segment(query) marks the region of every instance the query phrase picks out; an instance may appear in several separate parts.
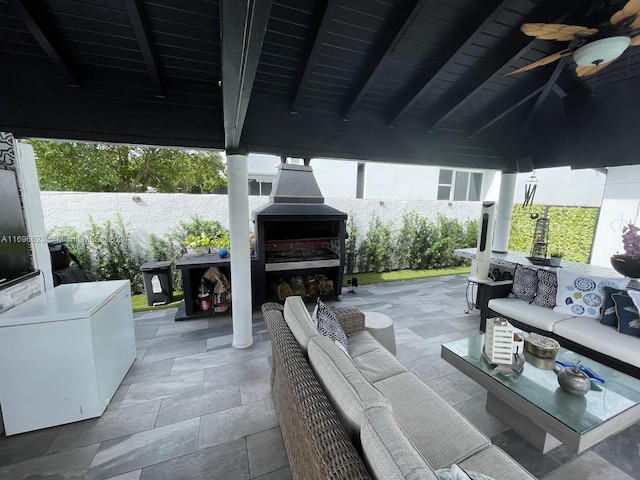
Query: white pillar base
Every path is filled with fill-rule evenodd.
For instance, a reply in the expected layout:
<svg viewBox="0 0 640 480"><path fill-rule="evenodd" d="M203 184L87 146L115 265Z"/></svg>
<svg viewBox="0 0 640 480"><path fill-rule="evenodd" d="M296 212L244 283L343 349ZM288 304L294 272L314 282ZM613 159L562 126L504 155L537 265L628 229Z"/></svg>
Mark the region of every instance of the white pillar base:
<svg viewBox="0 0 640 480"><path fill-rule="evenodd" d="M236 348L248 348L253 344L252 325L252 303L250 249L249 242L249 213L247 155L227 155L228 198L230 221L230 253L231 275L233 337L232 346Z"/></svg>

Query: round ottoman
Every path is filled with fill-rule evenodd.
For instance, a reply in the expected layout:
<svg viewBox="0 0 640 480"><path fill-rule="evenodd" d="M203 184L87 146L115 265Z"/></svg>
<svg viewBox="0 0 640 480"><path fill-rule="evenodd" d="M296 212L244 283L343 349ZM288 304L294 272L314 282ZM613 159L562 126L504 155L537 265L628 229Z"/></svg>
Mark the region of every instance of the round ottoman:
<svg viewBox="0 0 640 480"><path fill-rule="evenodd" d="M380 312L368 311L361 312L365 315L365 329L383 346L394 355L396 354L396 345L395 334L393 324L393 320L388 316Z"/></svg>

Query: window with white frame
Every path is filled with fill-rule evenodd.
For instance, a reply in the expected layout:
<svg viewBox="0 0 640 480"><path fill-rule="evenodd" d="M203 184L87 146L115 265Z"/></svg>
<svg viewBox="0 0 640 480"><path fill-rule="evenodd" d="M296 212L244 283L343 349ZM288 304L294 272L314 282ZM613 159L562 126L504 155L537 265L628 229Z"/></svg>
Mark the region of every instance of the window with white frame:
<svg viewBox="0 0 640 480"><path fill-rule="evenodd" d="M448 169L440 169L439 176L437 198L439 200L468 201L479 201L480 199L482 184L482 173L463 171L456 171Z"/></svg>
<svg viewBox="0 0 640 480"><path fill-rule="evenodd" d="M261 178L255 178L249 179L249 195L260 196L266 196L270 195L272 188L273 178L268 178L263 177Z"/></svg>

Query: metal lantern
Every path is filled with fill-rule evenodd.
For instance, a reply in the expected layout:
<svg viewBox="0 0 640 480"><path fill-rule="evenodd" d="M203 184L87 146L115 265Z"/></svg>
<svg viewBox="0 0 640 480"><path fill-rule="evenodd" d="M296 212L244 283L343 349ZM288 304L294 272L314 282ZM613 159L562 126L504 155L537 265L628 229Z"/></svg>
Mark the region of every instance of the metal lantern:
<svg viewBox="0 0 640 480"><path fill-rule="evenodd" d="M514 329L510 323L505 319L501 317L494 317L487 319L484 349L485 354L489 362L493 364L504 364L511 365L513 361L513 347Z"/></svg>

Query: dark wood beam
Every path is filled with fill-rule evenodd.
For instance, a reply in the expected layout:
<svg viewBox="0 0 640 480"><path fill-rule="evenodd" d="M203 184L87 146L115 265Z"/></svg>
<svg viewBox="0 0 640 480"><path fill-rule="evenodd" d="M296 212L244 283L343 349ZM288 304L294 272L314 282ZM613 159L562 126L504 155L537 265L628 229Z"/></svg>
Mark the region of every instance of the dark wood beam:
<svg viewBox="0 0 640 480"><path fill-rule="evenodd" d="M511 0L486 0L481 2L482 6L473 16L473 20L457 33L454 40L448 41L448 45L443 49L439 58L434 61L430 59L418 76L419 80L413 87L408 95L404 96L395 103L401 106L392 113L388 122L391 127L415 104L424 93L432 87L441 72L445 70L455 62L455 58L467 47L477 41L487 26L493 22L504 7L511 3Z"/></svg>
<svg viewBox="0 0 640 480"><path fill-rule="evenodd" d="M542 104L546 99L571 57L570 55L561 58L555 69L542 90L535 103L524 122L522 126L522 131L526 132L528 126Z"/></svg>
<svg viewBox="0 0 640 480"><path fill-rule="evenodd" d="M436 104L433 109L434 113L431 117L426 129L431 130L436 128L445 120L466 104L492 81L493 77L498 74L505 68L512 65L533 47L539 40L533 40L521 33L519 29L513 29L512 33L503 41L504 49L497 54L489 54L482 64L467 75L467 81L462 82ZM560 14L566 7L562 2L553 2L539 8L531 14L531 18L540 19L551 18L555 19L549 23L561 23L574 13L577 7L567 12Z"/></svg>
<svg viewBox="0 0 640 480"><path fill-rule="evenodd" d="M524 94L520 91L510 99L500 102L501 105L508 105L508 108L495 108L480 120L476 121L473 126L468 129L471 137L474 137L481 132L497 122L521 106L528 102L543 91L545 85L542 85Z"/></svg>
<svg viewBox="0 0 640 480"><path fill-rule="evenodd" d="M126 8L139 45L146 65L147 70L151 78L155 92L156 97L165 98L166 94L160 72L159 64L156 52L151 37L147 23L140 0L125 0L124 3Z"/></svg>
<svg viewBox="0 0 640 480"><path fill-rule="evenodd" d="M238 149L264 38L271 8L271 0L251 0L244 2L239 2L232 0L220 0L220 13L222 72L222 91L225 145L225 149Z"/></svg>
<svg viewBox="0 0 640 480"><path fill-rule="evenodd" d="M46 28L45 21L46 15L44 2L40 2L21 0L8 0L15 11L19 16L53 63L56 68L63 76L68 86L78 87L79 83L70 66L60 45L55 45L50 35L46 34Z"/></svg>
<svg viewBox="0 0 640 480"><path fill-rule="evenodd" d="M325 37L329 29L333 18L338 7L338 0L327 0L322 18L317 29L313 44L308 52L304 68L301 72L296 91L290 109L290 113L297 113L306 88L312 73L313 68L317 60Z"/></svg>
<svg viewBox="0 0 640 480"><path fill-rule="evenodd" d="M560 85L554 84L552 88L553 92L560 98L563 98L567 97L567 93L559 86Z"/></svg>
<svg viewBox="0 0 640 480"><path fill-rule="evenodd" d="M365 96L371 86L384 67L402 38L420 12L427 0L415 0L408 3L406 7L397 17L391 26L384 30L387 32L376 50L370 55L370 59L357 85L349 94L349 103L346 107L342 116L344 120L348 120L354 110Z"/></svg>

